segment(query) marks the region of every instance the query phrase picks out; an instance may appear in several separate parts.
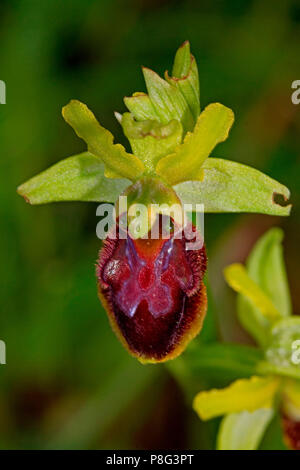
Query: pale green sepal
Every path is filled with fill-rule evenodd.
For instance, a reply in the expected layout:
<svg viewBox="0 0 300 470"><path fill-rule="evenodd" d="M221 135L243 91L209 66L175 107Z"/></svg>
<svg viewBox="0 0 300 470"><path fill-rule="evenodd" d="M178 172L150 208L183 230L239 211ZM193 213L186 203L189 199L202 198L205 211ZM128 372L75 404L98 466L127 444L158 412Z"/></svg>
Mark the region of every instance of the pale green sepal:
<svg viewBox="0 0 300 470"><path fill-rule="evenodd" d="M186 135L182 144L178 146L175 152L161 159L158 163L156 170L158 174L165 178L168 183L174 185L185 181L198 180L200 179L202 165L216 145L226 139L234 120L234 116L232 110L219 103L215 103L207 106L199 116L193 132ZM199 203L204 202L199 199Z"/></svg>
<svg viewBox="0 0 300 470"><path fill-rule="evenodd" d="M121 123L124 133L130 142L133 153L139 157L143 162L147 171L154 172L158 160L171 152L172 152L181 141L183 131L181 123L175 119L164 125L160 124L159 122L154 120L140 121L135 121L131 113L124 113L121 119Z"/></svg>
<svg viewBox="0 0 300 470"><path fill-rule="evenodd" d="M116 178L126 178L132 181L136 180L144 171L144 164L134 155L127 153L122 145L113 143L113 135L99 124L94 115L87 107L86 105L76 100L72 100L69 104L64 107L62 111L63 116L66 121L75 131L79 137L83 139L87 143L89 152L101 158L105 166L105 176Z"/></svg>
<svg viewBox="0 0 300 470"><path fill-rule="evenodd" d="M217 438L217 450L256 450L258 447L266 430L274 415L274 410L271 408L261 408L252 412L244 411L243 412L230 414L224 417L220 426Z"/></svg>
<svg viewBox="0 0 300 470"><path fill-rule="evenodd" d="M85 152L65 159L47 169L18 187L18 193L25 198L25 200L31 204L42 204L60 201L82 201L115 202L122 191L131 184L129 180L123 179L109 179L104 176L104 165L101 160L88 152Z"/></svg>
<svg viewBox="0 0 300 470"><path fill-rule="evenodd" d="M266 214L287 216L290 212L291 206L281 206L274 201L274 194L280 194L287 200L290 195L288 188L257 170L248 166L233 161L210 157L204 161L202 168L204 173L204 177L202 181L191 181L187 181L173 186L183 203L204 204L204 212L253 212Z"/></svg>

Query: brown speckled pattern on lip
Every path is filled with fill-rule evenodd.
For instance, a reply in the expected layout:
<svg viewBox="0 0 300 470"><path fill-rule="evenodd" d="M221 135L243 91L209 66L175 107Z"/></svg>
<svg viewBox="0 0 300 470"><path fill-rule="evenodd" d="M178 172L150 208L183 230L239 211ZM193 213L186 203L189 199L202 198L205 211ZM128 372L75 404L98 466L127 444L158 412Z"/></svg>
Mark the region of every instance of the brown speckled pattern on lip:
<svg viewBox="0 0 300 470"><path fill-rule="evenodd" d="M183 235L182 239L178 239L134 240L129 237L125 240L107 238L100 253L97 268L98 289L100 298L106 309L112 326L120 339L130 352L144 362L160 362L177 356L200 330L206 311L206 294L203 278L206 268L206 257L204 245L196 250L185 250L187 239ZM194 228L190 223L190 230L195 232Z"/></svg>

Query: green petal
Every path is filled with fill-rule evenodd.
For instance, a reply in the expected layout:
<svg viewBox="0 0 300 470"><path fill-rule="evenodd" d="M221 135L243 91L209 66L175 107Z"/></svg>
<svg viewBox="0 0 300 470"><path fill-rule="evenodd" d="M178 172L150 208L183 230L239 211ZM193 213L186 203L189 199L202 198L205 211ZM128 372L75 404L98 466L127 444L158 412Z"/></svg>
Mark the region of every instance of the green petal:
<svg viewBox="0 0 300 470"><path fill-rule="evenodd" d="M274 195L277 194L283 195L284 199L288 199L290 195L288 188L260 172L250 167L231 161L218 158L208 158L203 164L204 177L202 181L188 181L175 185L175 189L183 203L204 204L204 208L205 212L251 212L262 213L272 215L289 215L291 206L281 206L274 201ZM196 179L194 176L190 179Z"/></svg>
<svg viewBox="0 0 300 470"><path fill-rule="evenodd" d="M247 298L254 306L260 310L261 314L267 318L271 321L273 321L279 318L280 314L270 299L263 291L249 276L245 268L242 264L237 263L227 266L224 270L224 275L226 280L230 287L240 294Z"/></svg>
<svg viewBox="0 0 300 470"><path fill-rule="evenodd" d="M130 180L120 179L109 179L104 176L104 166L99 158L87 152L67 158L61 161L19 186L18 193L24 197L31 204L41 204L59 201L96 201L115 202L119 194L130 184Z"/></svg>
<svg viewBox="0 0 300 470"><path fill-rule="evenodd" d="M268 295L279 312L281 316L288 316L291 312L291 304L282 251L282 244L283 232L278 228L272 228L259 239L248 258L246 265L248 274L251 279L258 284L263 291ZM248 300L243 296L238 296L238 316L240 321L244 327L256 340L261 346L266 346L268 339L268 330L270 325L269 321L264 318L259 310Z"/></svg>
<svg viewBox="0 0 300 470"><path fill-rule="evenodd" d="M234 117L233 112L228 108L218 103L214 103L207 106L198 118L196 125L193 132L186 135L183 143L177 148L175 152L161 159L157 165L156 172L167 180L169 184L177 184L181 182L199 179L201 171L201 167L203 163L217 144L225 140L233 123Z"/></svg>
<svg viewBox="0 0 300 470"><path fill-rule="evenodd" d="M251 412L245 411L238 413L230 414L224 417L220 426L217 439L217 450L254 450L258 448L266 429L275 414L272 408L261 408Z"/></svg>
<svg viewBox="0 0 300 470"><path fill-rule="evenodd" d="M168 72L165 73L165 77L168 82L178 88L184 97L189 106L195 121L195 123L200 112L200 103L199 82L197 65L194 57L190 53L190 45L187 40L178 50L175 57L172 73L172 77L169 77Z"/></svg>
<svg viewBox="0 0 300 470"><path fill-rule="evenodd" d="M176 87L171 85L152 70L144 67L143 72L149 97L158 116L161 123L166 124L171 120L175 119L181 122L185 133L186 132L193 129L195 122L189 106L181 92Z"/></svg>
<svg viewBox="0 0 300 470"><path fill-rule="evenodd" d="M65 120L75 131L79 137L83 139L87 143L89 152L101 158L105 165L105 176L110 177L122 178L123 177L131 180L135 180L144 172L144 167L142 163L136 156L127 153L122 145L113 143L113 135L99 124L94 115L87 107L86 105L73 99L69 104L64 107L62 113Z"/></svg>
<svg viewBox="0 0 300 470"><path fill-rule="evenodd" d="M171 121L165 125L160 124L159 122L154 120L140 121L135 121L131 113L124 113L121 118L120 122L123 128L124 133L130 142L133 153L139 157L143 162L147 170L154 173L157 162L164 156L173 151L180 142L181 142L183 130L180 122L176 120Z"/></svg>
<svg viewBox="0 0 300 470"><path fill-rule="evenodd" d="M191 62L190 45L189 41L185 41L178 49L176 53L172 70L172 76L178 78L183 78L189 73L190 69Z"/></svg>
<svg viewBox="0 0 300 470"><path fill-rule="evenodd" d="M137 121L154 120L159 121L159 117L155 110L155 109L148 95L144 93L140 92L136 92L130 97L125 97L124 102L129 110L133 115Z"/></svg>
<svg viewBox="0 0 300 470"><path fill-rule="evenodd" d="M228 387L224 389L213 389L209 391L204 391L197 394L192 405L194 409L202 420L210 419L224 414L235 413L242 411L253 411L259 408L268 408L272 407L274 397L279 385L279 380L274 377L258 377L254 376L249 379L241 379L234 382Z"/></svg>

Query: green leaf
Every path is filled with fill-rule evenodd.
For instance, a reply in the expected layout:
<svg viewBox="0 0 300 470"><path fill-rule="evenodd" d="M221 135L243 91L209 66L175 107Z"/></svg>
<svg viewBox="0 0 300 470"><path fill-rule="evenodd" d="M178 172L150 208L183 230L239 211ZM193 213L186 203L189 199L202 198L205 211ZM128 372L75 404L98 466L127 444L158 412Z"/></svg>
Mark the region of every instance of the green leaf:
<svg viewBox="0 0 300 470"><path fill-rule="evenodd" d="M194 57L190 53L190 45L187 40L178 50L175 57L172 73L172 77L169 77L168 72L165 73L165 79L172 85L179 89L189 106L195 121L195 123L200 113L200 101L199 82L197 65Z"/></svg>
<svg viewBox="0 0 300 470"><path fill-rule="evenodd" d="M248 258L246 265L249 277L266 293L282 316L288 316L291 312L291 307L290 298L282 251L282 244L283 232L278 228L272 228L258 240ZM239 319L244 327L256 340L261 346L266 346L268 339L268 331L270 323L253 304L243 296L238 296L238 313Z"/></svg>
<svg viewBox="0 0 300 470"><path fill-rule="evenodd" d="M105 166L105 176L109 177L120 178L124 177L133 181L137 179L144 172L144 167L141 161L136 156L127 153L122 145L113 143L113 135L99 124L94 115L87 107L86 105L73 99L69 104L64 107L62 113L65 120L75 131L79 137L83 139L87 143L89 152L101 158Z"/></svg>
<svg viewBox="0 0 300 470"><path fill-rule="evenodd" d="M200 179L201 171L201 167L206 159L217 144L225 140L233 123L234 117L233 112L228 108L218 103L214 103L207 106L203 112L199 116L193 132L187 134L182 144L178 146L174 153L168 155L160 160L157 165L156 172L167 180L172 185L187 181Z"/></svg>
<svg viewBox="0 0 300 470"><path fill-rule="evenodd" d="M193 116L187 102L177 87L171 85L152 70L144 67L143 72L149 97L158 116L161 123L166 124L171 120L175 119L181 122L185 133L186 132L192 130L195 123Z"/></svg>
<svg viewBox="0 0 300 470"><path fill-rule="evenodd" d="M156 120L160 122L158 114L157 114L153 105L149 97L146 93L140 92L136 92L130 97L125 97L124 102L129 110L133 115L137 121Z"/></svg>
<svg viewBox="0 0 300 470"><path fill-rule="evenodd" d="M287 200L291 194L286 187L255 169L242 164L218 158L209 158L204 161L202 168L204 173L204 177L202 181L187 181L176 185L174 188L183 203L204 204L204 208L205 212L251 212L262 213L272 215L289 215L291 206L281 206L274 201L274 194L280 194ZM167 157L159 162L162 164Z"/></svg>
<svg viewBox="0 0 300 470"><path fill-rule="evenodd" d="M41 204L59 201L98 201L115 202L119 194L130 184L130 180L120 179L109 179L104 176L104 166L101 160L88 152L86 152L64 159L26 182L18 187L18 193L26 199L30 204Z"/></svg>
<svg viewBox="0 0 300 470"><path fill-rule="evenodd" d="M257 449L261 441L267 427L271 421L274 415L274 410L270 408L261 408L252 412L244 411L243 412L230 414L224 417L221 423L217 439L217 450L253 450Z"/></svg>
<svg viewBox="0 0 300 470"><path fill-rule="evenodd" d="M181 142L183 130L180 122L176 120L171 121L165 125L160 124L159 122L154 120L140 121L135 121L131 113L124 113L121 119L121 123L124 133L130 142L133 153L139 157L143 162L147 170L154 172L157 163L159 159L171 152L175 149L177 145Z"/></svg>

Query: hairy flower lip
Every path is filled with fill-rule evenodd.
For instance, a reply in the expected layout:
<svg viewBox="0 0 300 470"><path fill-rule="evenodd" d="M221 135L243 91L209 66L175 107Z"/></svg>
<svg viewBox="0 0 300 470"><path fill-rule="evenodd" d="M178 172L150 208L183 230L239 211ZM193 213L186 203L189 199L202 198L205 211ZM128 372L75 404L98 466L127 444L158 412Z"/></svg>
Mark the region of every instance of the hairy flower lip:
<svg viewBox="0 0 300 470"><path fill-rule="evenodd" d="M98 283L98 294L107 312L112 328L128 351L142 362L162 362L177 356L184 350L187 345L200 331L206 311L206 291L203 278L206 267L206 255L204 245L199 249L188 251L184 249L186 238L181 239L133 240L130 236L127 240L113 239L109 235L100 251L96 271ZM191 223L189 228L195 231Z"/></svg>

